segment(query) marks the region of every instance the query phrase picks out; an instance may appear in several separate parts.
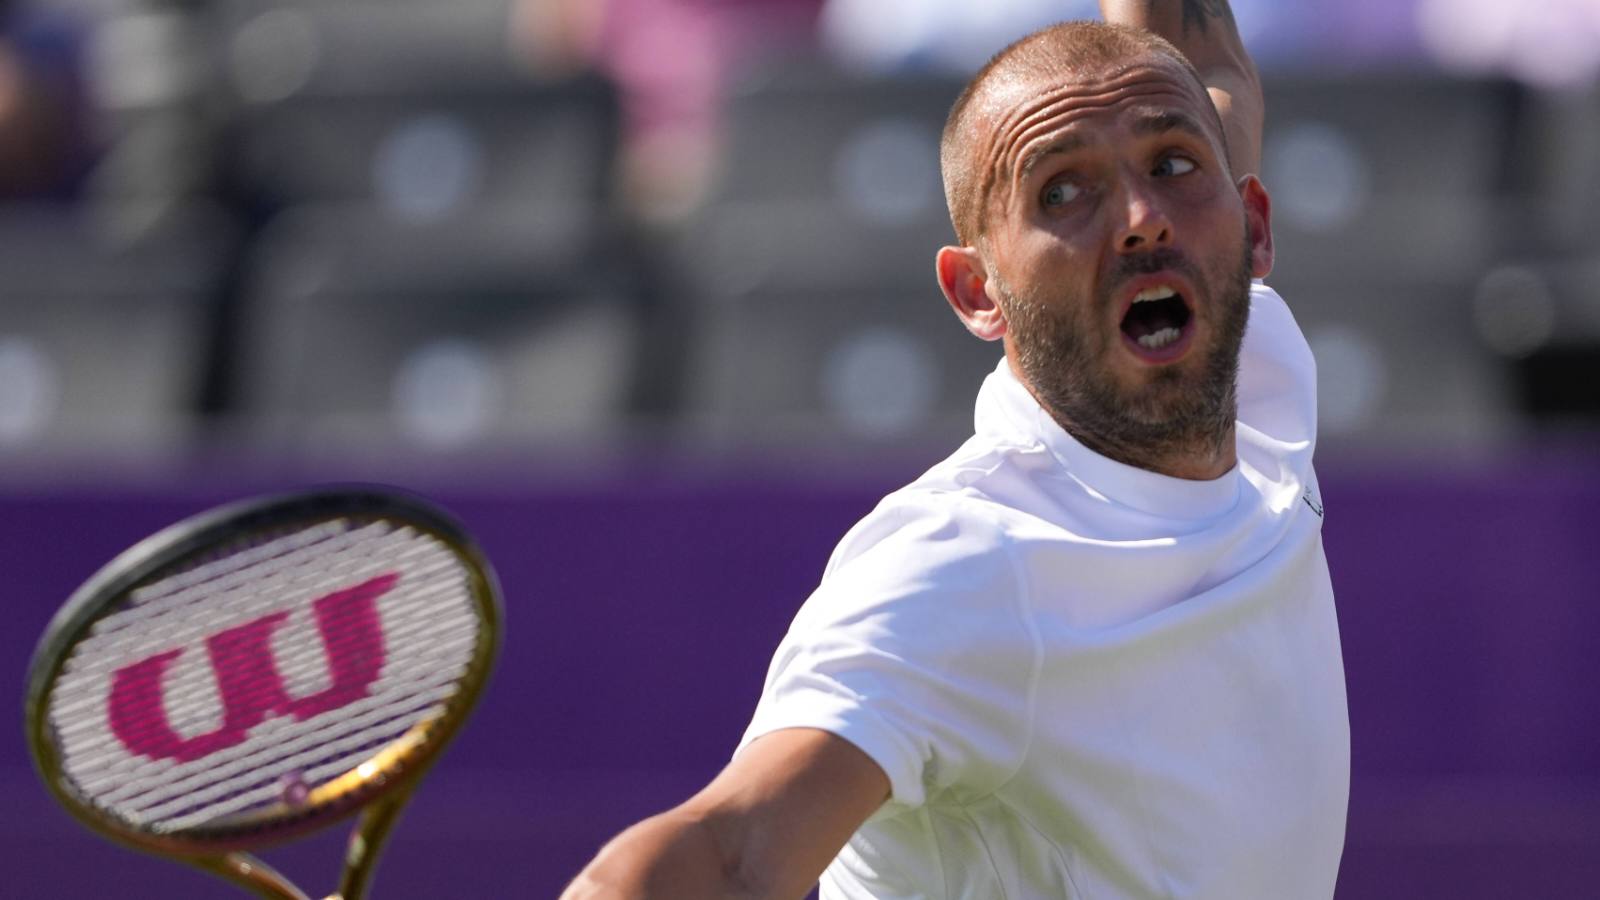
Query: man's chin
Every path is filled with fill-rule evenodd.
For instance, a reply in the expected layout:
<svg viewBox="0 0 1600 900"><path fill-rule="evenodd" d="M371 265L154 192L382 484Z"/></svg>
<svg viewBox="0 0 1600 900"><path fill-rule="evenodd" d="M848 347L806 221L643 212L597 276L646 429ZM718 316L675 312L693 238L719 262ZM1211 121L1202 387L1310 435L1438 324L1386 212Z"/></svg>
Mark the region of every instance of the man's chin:
<svg viewBox="0 0 1600 900"><path fill-rule="evenodd" d="M1203 389L1204 368L1193 364L1193 357L1178 363L1157 367L1143 366L1122 368L1117 374L1117 394L1130 404L1165 402L1190 392Z"/></svg>
<svg viewBox="0 0 1600 900"><path fill-rule="evenodd" d="M1177 427L1184 423L1208 417L1208 398L1214 394L1212 387L1205 383L1204 374L1173 366L1147 373L1141 384L1125 388L1117 393L1122 413L1130 420L1147 427Z"/></svg>

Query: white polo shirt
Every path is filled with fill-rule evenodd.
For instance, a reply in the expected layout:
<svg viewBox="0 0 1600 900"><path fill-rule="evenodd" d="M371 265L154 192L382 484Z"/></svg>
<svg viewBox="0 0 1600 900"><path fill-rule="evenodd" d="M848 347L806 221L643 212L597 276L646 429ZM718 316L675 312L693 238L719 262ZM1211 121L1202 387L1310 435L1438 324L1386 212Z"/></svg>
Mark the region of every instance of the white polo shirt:
<svg viewBox="0 0 1600 900"><path fill-rule="evenodd" d="M1348 721L1333 597L1320 537L1322 509L1311 462L1315 436L1315 370L1309 349L1282 298L1257 283L1241 359L1237 468L1215 481L1185 481L1122 465L1086 449L1051 420L1002 362L979 391L975 437L914 483L892 494L845 536L776 653L757 710L741 745L780 728L813 727L836 733L864 750L888 774L893 796L854 836L821 879L822 900L1026 900L1030 898L1290 900L1331 898L1343 843L1349 772Z"/></svg>

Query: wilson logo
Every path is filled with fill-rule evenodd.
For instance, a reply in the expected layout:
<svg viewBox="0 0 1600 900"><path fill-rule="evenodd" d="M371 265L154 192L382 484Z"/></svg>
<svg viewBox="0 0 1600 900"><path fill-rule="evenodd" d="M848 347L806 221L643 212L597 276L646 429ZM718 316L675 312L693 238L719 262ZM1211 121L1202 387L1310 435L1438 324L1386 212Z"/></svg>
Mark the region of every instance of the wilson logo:
<svg viewBox="0 0 1600 900"><path fill-rule="evenodd" d="M244 742L252 728L272 717L292 716L299 722L363 699L381 672L385 658L385 643L375 601L397 584L399 573L389 573L323 596L311 604L317 628L324 642L332 685L316 693L298 698L288 695L270 645L275 630L290 614L283 610L209 636L205 643L222 705L222 723L212 731L184 739L172 727L166 711L163 686L167 669L185 652L183 648L167 651L115 671L109 699L109 722L114 733L130 751L152 758L168 758L188 763Z"/></svg>

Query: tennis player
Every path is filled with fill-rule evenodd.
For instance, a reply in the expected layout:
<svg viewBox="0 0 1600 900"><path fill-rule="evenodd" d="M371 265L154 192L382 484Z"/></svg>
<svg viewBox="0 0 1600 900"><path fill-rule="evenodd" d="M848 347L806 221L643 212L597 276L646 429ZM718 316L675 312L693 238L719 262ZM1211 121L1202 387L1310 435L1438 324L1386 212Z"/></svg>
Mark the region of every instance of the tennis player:
<svg viewBox="0 0 1600 900"><path fill-rule="evenodd" d="M943 171L959 245L938 251L937 276L954 311L977 337L1004 342L1005 358L978 392L975 435L944 462L886 500L846 535L776 653L749 730L728 767L693 799L624 831L567 890L566 898L802 897L819 878L821 898L1325 900L1332 895L1343 843L1349 770L1347 705L1332 591L1320 537L1323 510L1312 466L1316 414L1313 358L1285 303L1261 282L1273 264L1268 193L1256 176L1264 109L1259 84L1225 0L1102 0L1106 23L1067 23L1031 35L997 55L955 103L943 141Z"/></svg>

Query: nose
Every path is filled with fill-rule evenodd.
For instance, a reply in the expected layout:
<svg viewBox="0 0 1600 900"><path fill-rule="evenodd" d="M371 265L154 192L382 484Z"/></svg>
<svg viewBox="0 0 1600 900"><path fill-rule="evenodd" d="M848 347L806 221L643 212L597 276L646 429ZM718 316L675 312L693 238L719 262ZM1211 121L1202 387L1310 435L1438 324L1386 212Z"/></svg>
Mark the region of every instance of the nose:
<svg viewBox="0 0 1600 900"><path fill-rule="evenodd" d="M1123 185L1123 206L1127 216L1121 224L1117 242L1118 250L1123 253L1145 251L1170 244L1173 239L1171 222L1159 198L1150 190L1148 185L1131 180Z"/></svg>

